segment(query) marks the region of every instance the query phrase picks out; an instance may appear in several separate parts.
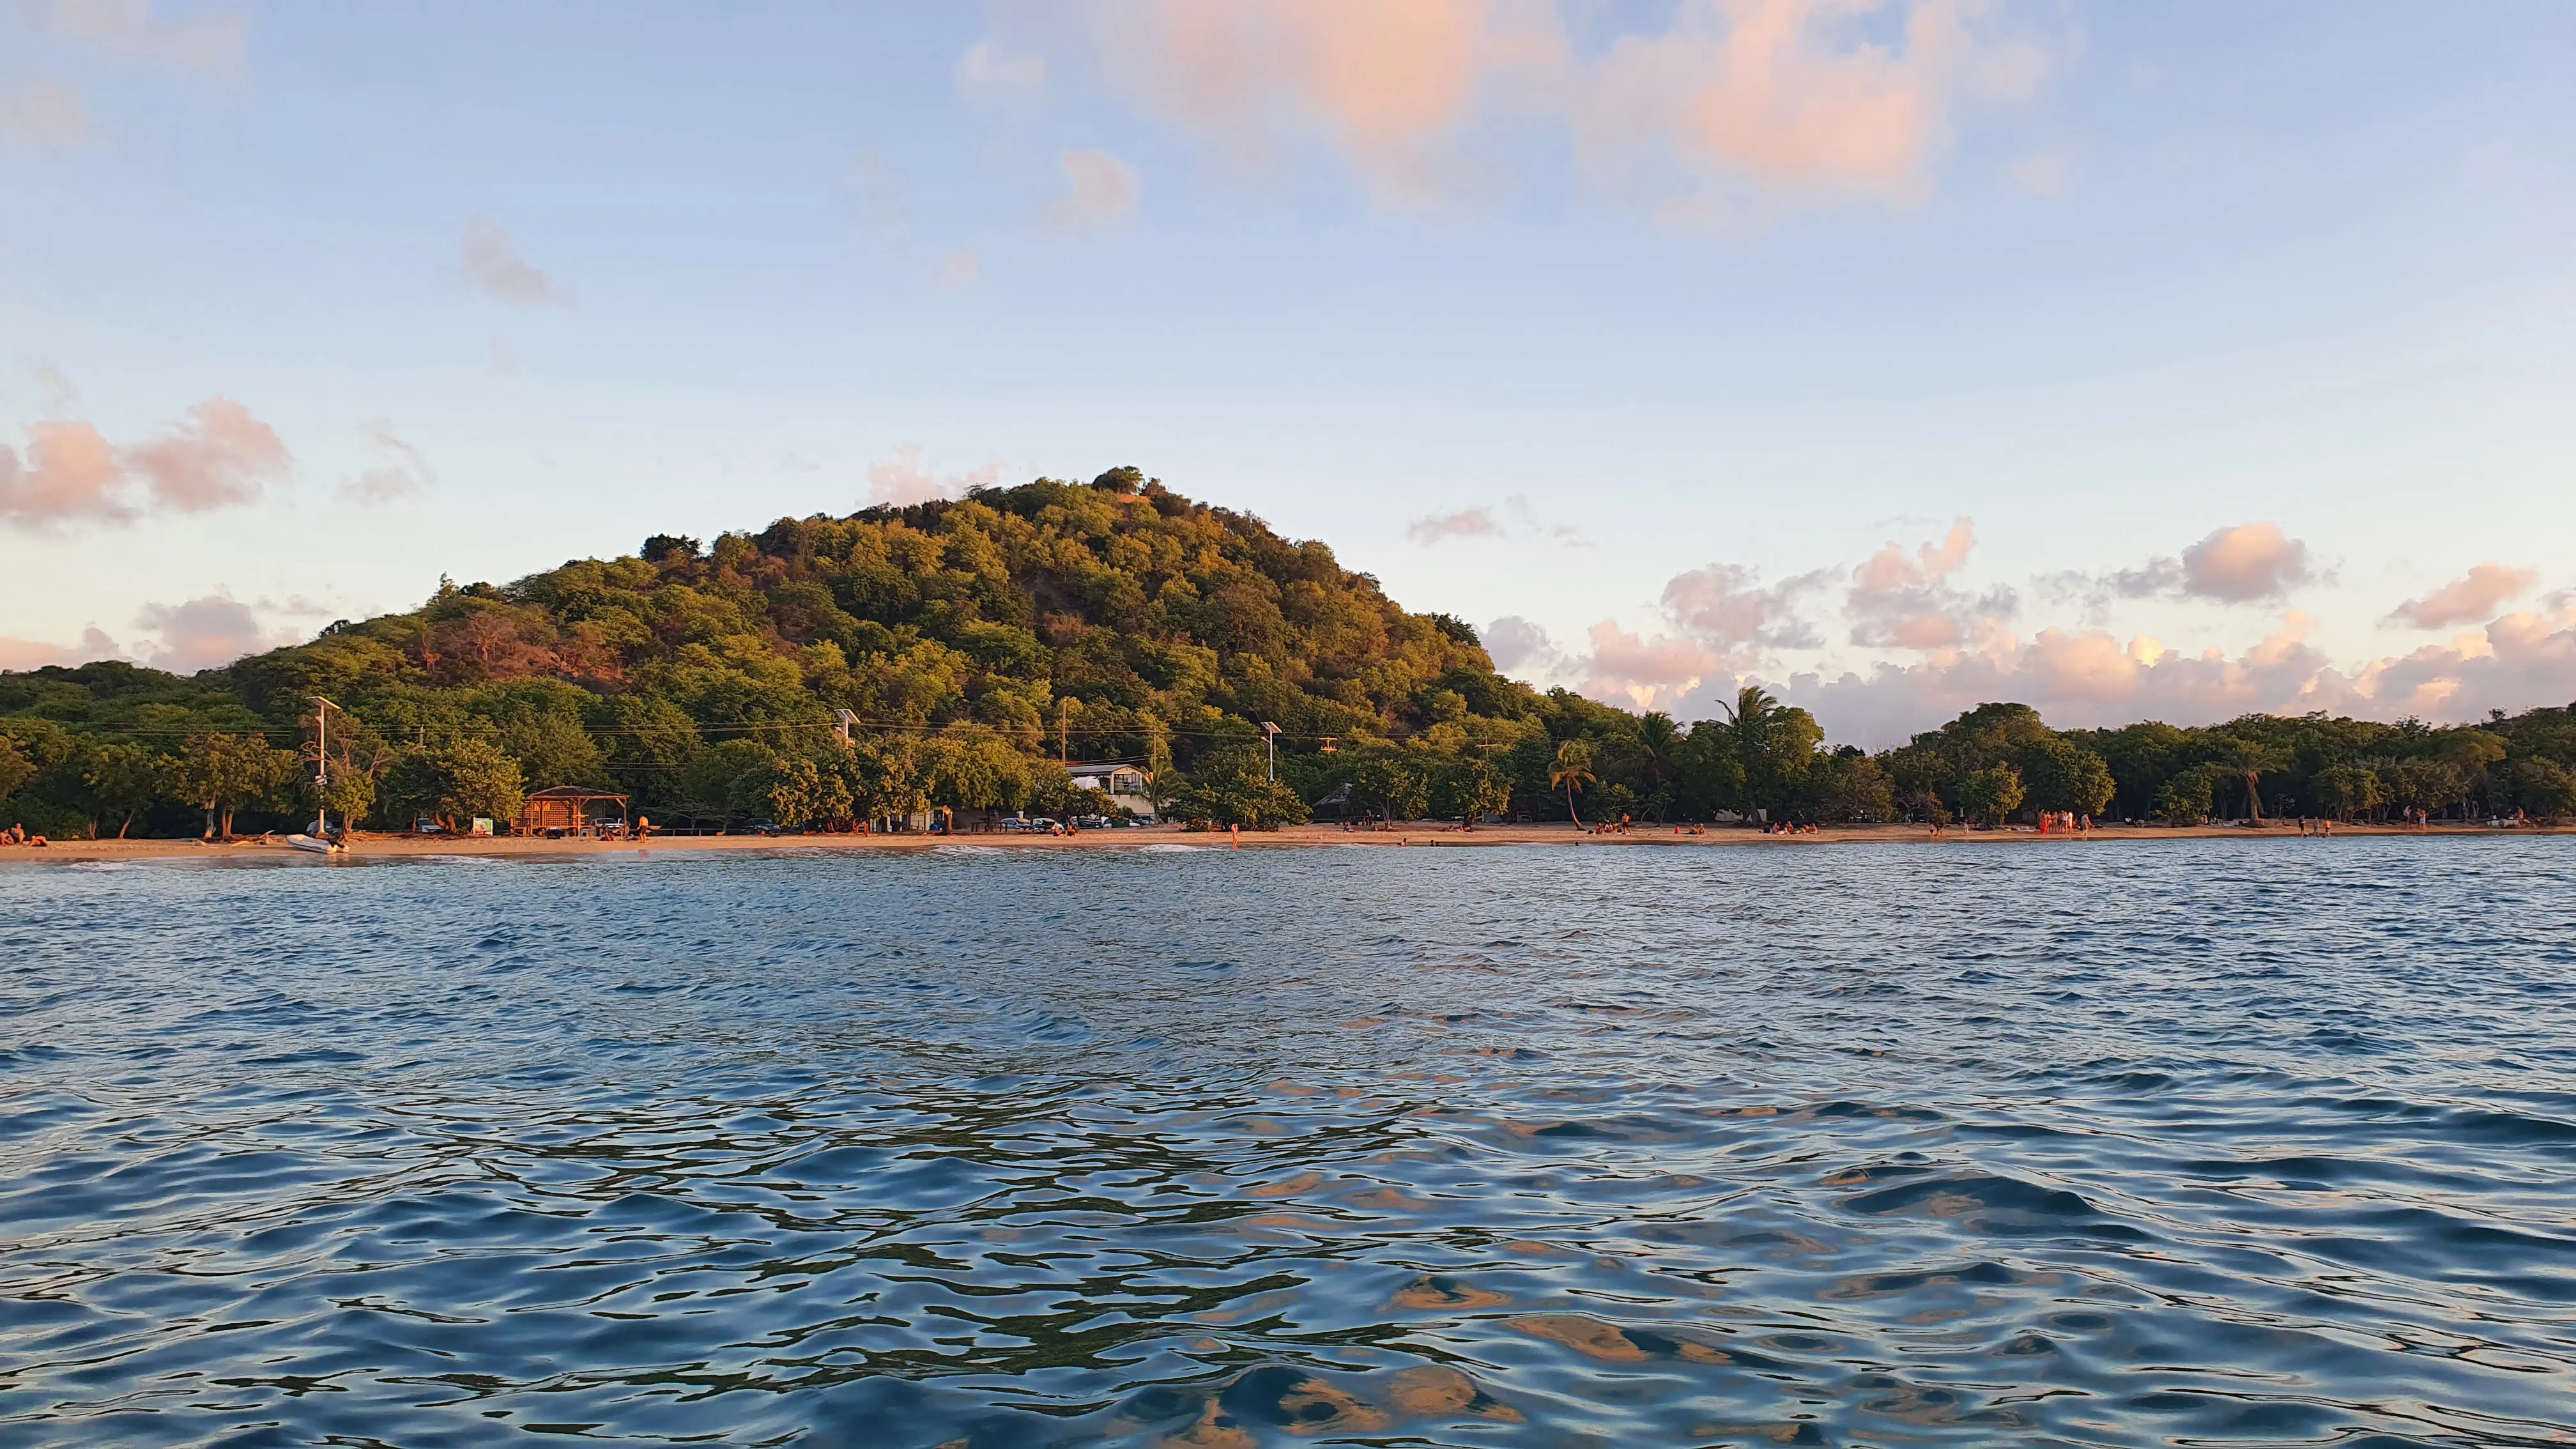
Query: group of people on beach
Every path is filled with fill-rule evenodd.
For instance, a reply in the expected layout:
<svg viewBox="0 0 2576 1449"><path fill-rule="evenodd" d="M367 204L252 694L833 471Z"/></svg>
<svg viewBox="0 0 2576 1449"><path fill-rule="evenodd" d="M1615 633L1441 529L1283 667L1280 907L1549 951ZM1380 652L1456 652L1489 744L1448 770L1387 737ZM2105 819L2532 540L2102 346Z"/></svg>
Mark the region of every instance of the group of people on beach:
<svg viewBox="0 0 2576 1449"><path fill-rule="evenodd" d="M22 824L13 824L6 832L0 832L0 844L43 848L51 844L43 834L27 832Z"/></svg>

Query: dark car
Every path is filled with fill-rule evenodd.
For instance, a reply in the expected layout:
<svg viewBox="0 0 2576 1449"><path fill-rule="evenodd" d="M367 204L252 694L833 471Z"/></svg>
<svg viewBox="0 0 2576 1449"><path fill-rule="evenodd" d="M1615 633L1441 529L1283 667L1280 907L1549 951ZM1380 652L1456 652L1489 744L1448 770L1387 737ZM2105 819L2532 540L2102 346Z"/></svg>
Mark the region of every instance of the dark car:
<svg viewBox="0 0 2576 1449"><path fill-rule="evenodd" d="M747 832L762 836L775 837L782 833L782 829L776 822L768 820L755 820L747 823L744 828Z"/></svg>

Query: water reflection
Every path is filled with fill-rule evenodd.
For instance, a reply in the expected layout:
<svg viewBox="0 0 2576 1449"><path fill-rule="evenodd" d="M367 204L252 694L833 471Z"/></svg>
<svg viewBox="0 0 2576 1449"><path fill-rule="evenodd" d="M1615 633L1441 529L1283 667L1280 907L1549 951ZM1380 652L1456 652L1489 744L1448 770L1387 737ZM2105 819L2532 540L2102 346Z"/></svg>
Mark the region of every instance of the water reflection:
<svg viewBox="0 0 2576 1449"><path fill-rule="evenodd" d="M0 1072L0 1441L481 1444L510 1429L623 1440L922 1445L1385 1443L2565 1443L2575 1432L2576 1235L2564 1188L2576 1156L2576 885L2559 842L2296 841L2070 849L1184 853L1007 858L831 855L313 869L0 872Z"/></svg>

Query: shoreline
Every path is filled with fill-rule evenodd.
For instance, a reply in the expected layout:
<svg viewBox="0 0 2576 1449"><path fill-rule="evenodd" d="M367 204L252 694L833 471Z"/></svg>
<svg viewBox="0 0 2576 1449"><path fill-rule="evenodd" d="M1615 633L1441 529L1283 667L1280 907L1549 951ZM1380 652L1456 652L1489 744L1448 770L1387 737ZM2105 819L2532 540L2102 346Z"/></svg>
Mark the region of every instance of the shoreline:
<svg viewBox="0 0 2576 1449"><path fill-rule="evenodd" d="M1481 826L1469 832L1434 822L1418 822L1391 830L1346 831L1337 826L1295 826L1243 835L1243 848L1556 846L1561 847L1749 847L1879 843L1923 845L2068 844L2204 839L2299 839L2296 825L2103 826L2086 835L2040 834L2029 828L1983 831L1954 830L1935 841L1921 825L1843 825L1795 835L1771 835L1730 826L1711 826L1705 835L1674 835L1668 826L1633 827L1626 835L1592 835L1567 824ZM920 850L965 845L1012 851L1119 850L1166 843L1228 849L1227 835L1166 826L1088 831L1072 837L1008 834L930 835L926 834L658 836L646 841L549 840L525 837L432 837L361 834L346 856L391 858L470 855L532 858L753 850ZM311 858L274 836L217 844L192 838L57 841L46 847L0 847L0 865L167 859L233 859L260 856ZM2436 824L2427 831L2400 825L2338 826L2333 837L2513 838L2576 833L2563 827Z"/></svg>

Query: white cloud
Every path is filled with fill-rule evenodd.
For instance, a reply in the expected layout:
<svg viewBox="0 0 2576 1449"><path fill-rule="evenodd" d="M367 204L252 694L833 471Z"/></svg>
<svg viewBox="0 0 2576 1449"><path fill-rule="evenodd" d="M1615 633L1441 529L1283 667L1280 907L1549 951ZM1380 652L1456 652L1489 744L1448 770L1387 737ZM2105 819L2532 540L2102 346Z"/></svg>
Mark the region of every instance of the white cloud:
<svg viewBox="0 0 2576 1449"><path fill-rule="evenodd" d="M981 274L981 262L978 253L971 249L959 248L944 253L937 262L934 273L935 279L940 285L948 287L961 287L970 285L979 279Z"/></svg>
<svg viewBox="0 0 2576 1449"><path fill-rule="evenodd" d="M1067 179L1067 190L1050 203L1043 217L1049 227L1059 230L1079 231L1100 228L1122 221L1134 211L1141 194L1141 180L1135 169L1109 152L1098 150L1067 150L1060 154L1059 163Z"/></svg>
<svg viewBox="0 0 2576 1449"><path fill-rule="evenodd" d="M543 272L522 258L512 240L497 224L479 217L469 224L460 245L459 268L467 279L491 295L508 301L538 305L569 305L569 299Z"/></svg>
<svg viewBox="0 0 2576 1449"><path fill-rule="evenodd" d="M292 474L293 460L275 431L240 404L218 396L191 407L185 419L146 443L118 450L86 420L48 420L28 426L25 456L0 444L0 518L23 531L50 532L75 523L129 524L144 515L147 501L165 511L191 513L247 504Z"/></svg>

